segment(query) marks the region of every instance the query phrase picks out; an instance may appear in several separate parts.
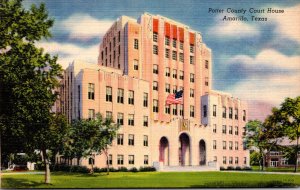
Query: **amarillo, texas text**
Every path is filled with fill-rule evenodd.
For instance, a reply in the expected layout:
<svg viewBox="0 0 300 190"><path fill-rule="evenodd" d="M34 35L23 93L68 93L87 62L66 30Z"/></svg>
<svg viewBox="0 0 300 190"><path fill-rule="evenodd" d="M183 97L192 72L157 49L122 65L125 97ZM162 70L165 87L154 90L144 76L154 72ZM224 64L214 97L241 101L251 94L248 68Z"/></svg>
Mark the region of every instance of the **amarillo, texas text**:
<svg viewBox="0 0 300 190"><path fill-rule="evenodd" d="M221 19L224 21L266 21L268 20L267 15L270 14L283 14L284 12L284 10L283 9L265 8L260 9L254 8L245 9L243 8L239 9L229 8L224 9L214 8L209 8L207 12L211 14L226 13L224 14L228 13L231 15L224 15Z"/></svg>

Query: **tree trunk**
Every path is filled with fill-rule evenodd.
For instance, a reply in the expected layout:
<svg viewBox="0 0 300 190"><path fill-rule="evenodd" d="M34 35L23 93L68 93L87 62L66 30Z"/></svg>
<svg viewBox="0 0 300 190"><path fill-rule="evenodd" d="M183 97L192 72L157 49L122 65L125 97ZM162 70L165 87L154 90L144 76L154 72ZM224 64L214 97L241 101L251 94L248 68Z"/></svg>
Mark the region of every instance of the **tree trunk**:
<svg viewBox="0 0 300 190"><path fill-rule="evenodd" d="M45 165L45 184L50 184L51 179L50 178L50 172L49 161L46 151L46 149L43 149L42 151L44 163Z"/></svg>
<svg viewBox="0 0 300 190"><path fill-rule="evenodd" d="M298 138L299 140L298 134L297 132L296 146L295 151L295 167L294 172L297 172L298 162L298 145L299 143L298 140L299 142Z"/></svg>
<svg viewBox="0 0 300 190"><path fill-rule="evenodd" d="M80 163L80 157L77 157L77 164L79 167Z"/></svg>
<svg viewBox="0 0 300 190"><path fill-rule="evenodd" d="M104 151L106 156L107 162L107 175L109 175L109 169L110 165L109 164L108 155L107 151Z"/></svg>

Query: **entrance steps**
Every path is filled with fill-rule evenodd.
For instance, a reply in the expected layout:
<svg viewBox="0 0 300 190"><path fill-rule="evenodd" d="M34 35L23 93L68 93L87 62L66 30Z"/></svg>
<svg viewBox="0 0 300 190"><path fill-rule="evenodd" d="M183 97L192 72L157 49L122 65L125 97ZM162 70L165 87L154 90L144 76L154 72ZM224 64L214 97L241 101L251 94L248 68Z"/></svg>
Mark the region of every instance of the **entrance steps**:
<svg viewBox="0 0 300 190"><path fill-rule="evenodd" d="M159 167L159 171L166 172L191 172L208 171L219 171L219 167L214 166L210 166L204 165L206 166L164 166L160 168Z"/></svg>

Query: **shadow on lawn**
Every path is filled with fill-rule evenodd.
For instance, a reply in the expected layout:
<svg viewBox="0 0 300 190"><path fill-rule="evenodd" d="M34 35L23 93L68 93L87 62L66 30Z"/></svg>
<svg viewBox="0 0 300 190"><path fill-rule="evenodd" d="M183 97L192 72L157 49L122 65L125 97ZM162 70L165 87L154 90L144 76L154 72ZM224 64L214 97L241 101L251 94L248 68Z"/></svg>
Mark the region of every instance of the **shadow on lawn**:
<svg viewBox="0 0 300 190"><path fill-rule="evenodd" d="M44 182L38 182L29 180L25 178L20 178L22 179L18 178L19 179L13 178L4 178L6 179L2 179L2 188L15 188L13 189L18 188L36 188L42 185L44 185Z"/></svg>
<svg viewBox="0 0 300 190"><path fill-rule="evenodd" d="M294 183L278 181L256 182L258 183L252 182L238 182L232 183L224 181L215 181L213 182L208 182L201 185L191 185L190 188L205 188L203 187L210 188L220 188L218 187L232 188L272 188L293 187L298 187L298 185Z"/></svg>

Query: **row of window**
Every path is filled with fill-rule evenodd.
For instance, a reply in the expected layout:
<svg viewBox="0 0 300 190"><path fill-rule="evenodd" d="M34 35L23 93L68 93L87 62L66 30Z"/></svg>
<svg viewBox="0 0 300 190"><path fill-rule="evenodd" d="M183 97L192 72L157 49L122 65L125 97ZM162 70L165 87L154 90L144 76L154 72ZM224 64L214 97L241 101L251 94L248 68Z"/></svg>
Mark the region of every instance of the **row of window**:
<svg viewBox="0 0 300 190"><path fill-rule="evenodd" d="M117 145L124 145L124 134L117 134ZM133 146L135 145L135 139L134 141L135 137L134 134L129 134L128 137L128 145ZM143 137L143 146L146 146L147 148L148 144L148 137L149 136L145 135Z"/></svg>
<svg viewBox="0 0 300 190"><path fill-rule="evenodd" d="M217 105L213 105L213 110L212 114L215 118L217 115ZM233 119L233 108L231 107L229 107L229 115L228 113L229 119ZM207 117L207 105L203 105L203 117ZM226 108L227 107L223 106L223 110L222 115L223 118L226 118ZM238 120L238 109L235 109L234 118L236 120ZM243 121L246 121L246 110L243 110Z"/></svg>
<svg viewBox="0 0 300 190"><path fill-rule="evenodd" d="M124 155L118 154L117 157L117 164L120 165L124 165ZM128 164L132 165L135 164L135 155L128 155ZM144 162L143 160L144 165L148 165L149 161L149 157L148 155L144 155ZM109 155L109 159L108 160L109 164L112 164L112 159L113 161L112 155Z"/></svg>
<svg viewBox="0 0 300 190"><path fill-rule="evenodd" d="M228 148L229 150L233 150L233 141L229 141L228 144ZM238 141L235 141L234 144L234 150L239 150L239 148ZM222 145L224 151L225 150L227 149L227 143L226 141L222 141ZM217 141L215 140L213 140L213 149L216 150L217 148Z"/></svg>
<svg viewBox="0 0 300 190"><path fill-rule="evenodd" d="M116 58L116 48L115 50L116 44L116 37L114 37L112 42L111 40L102 52L101 50L101 59L103 64L104 60L104 53L106 58L105 61L105 66L109 65L108 64L108 49L110 53L109 58L109 64L112 64L110 63L115 62ZM117 58L118 62L118 68L120 68L120 59L121 49L119 44L118 47L118 54ZM120 36L121 34L119 30L118 35L118 42L120 42ZM113 50L113 59L112 56L112 48ZM109 46L109 50L108 48Z"/></svg>
<svg viewBox="0 0 300 190"><path fill-rule="evenodd" d="M229 156L231 157L228 157L228 164L233 164L233 157ZM239 157L235 157L234 160L234 164L239 164ZM225 156L223 156L223 164L227 164L227 157ZM246 166L247 162L247 157L244 157L243 164L245 164ZM214 156L214 161L217 161L217 156Z"/></svg>
<svg viewBox="0 0 300 190"><path fill-rule="evenodd" d="M226 125L222 125L222 132L223 134L227 134L227 127ZM236 126L234 128L234 133L235 135L239 135L239 128L240 127ZM232 136L233 132L233 126L229 126L228 129L228 134L231 134ZM213 132L216 133L217 133L217 125L215 124L213 124Z"/></svg>
<svg viewBox="0 0 300 190"><path fill-rule="evenodd" d="M158 42L158 34L157 32L153 32L153 42ZM177 44L178 44L176 39L173 38L172 41L172 46L173 48L177 48ZM165 37L165 44L166 46L170 46L170 38L166 36ZM190 44L190 53L194 53L194 45L192 44ZM181 41L179 41L179 49L183 50L183 42Z"/></svg>

